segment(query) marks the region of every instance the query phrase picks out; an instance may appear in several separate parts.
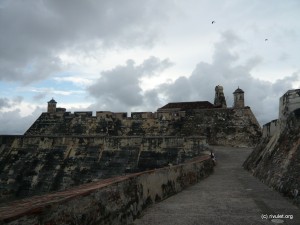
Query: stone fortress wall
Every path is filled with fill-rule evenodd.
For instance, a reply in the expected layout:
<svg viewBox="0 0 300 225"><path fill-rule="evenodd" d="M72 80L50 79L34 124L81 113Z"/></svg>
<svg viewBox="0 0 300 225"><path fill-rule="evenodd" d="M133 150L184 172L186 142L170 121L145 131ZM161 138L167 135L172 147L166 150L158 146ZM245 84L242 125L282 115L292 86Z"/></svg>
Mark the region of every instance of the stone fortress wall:
<svg viewBox="0 0 300 225"><path fill-rule="evenodd" d="M218 144L240 146L254 146L260 138L261 132L260 126L250 108L244 104L244 92L239 88L233 93L234 97L234 107L227 107L222 87L218 85L215 89L215 105L207 101L197 102L188 102L170 103L160 108L155 112L132 112L129 118L126 112L97 111L95 117L92 112L68 112L63 108L56 108L56 103L53 99L48 102L48 112L42 114L25 133L25 136L32 135L71 135L124 136L189 136L194 135L207 137L208 144Z"/></svg>
<svg viewBox="0 0 300 225"><path fill-rule="evenodd" d="M4 201L60 190L64 190L70 187L89 182L130 173L182 163L199 155L203 154L203 150L208 150L208 145L215 144L233 146L254 146L259 140L261 136L261 129L250 108L244 105L244 92L239 88L233 93L236 100L233 107L227 107L222 88L217 85L215 99L216 105L207 101L201 102L190 102L170 103L158 109L156 113L148 112L133 112L129 118L126 112L120 112L98 111L94 117L92 112L68 112L63 108L56 108L57 102L53 99L48 102L48 109L32 125L23 136L18 136L14 138L10 136L1 136L0 141L0 198Z"/></svg>
<svg viewBox="0 0 300 225"><path fill-rule="evenodd" d="M250 171L265 183L275 189L292 198L296 204L300 205L300 89L288 90L279 100L279 118L268 123L263 126L263 133L261 142L253 151L245 162L244 167Z"/></svg>
<svg viewBox="0 0 300 225"><path fill-rule="evenodd" d="M67 137L51 136L24 136L22 137L17 137L9 144L9 140L1 139L7 144L2 144L0 150L0 179L0 194L2 202L34 195L52 192L59 190L64 190L70 187L90 182L130 173L148 170L182 163L199 155L207 148L205 137L173 137L169 136L163 137L143 137L139 136L121 137L71 136Z"/></svg>
<svg viewBox="0 0 300 225"><path fill-rule="evenodd" d="M290 115L292 113L296 110L300 108L300 89L296 89L292 90L288 90L279 100L279 114L278 119L275 119L263 125L262 132L262 137L265 138L269 138L273 137L276 132L282 132L282 131L285 127L287 123L286 122L287 119Z"/></svg>
<svg viewBox="0 0 300 225"><path fill-rule="evenodd" d="M285 120L290 113L299 108L300 108L300 89L295 89L293 90L289 90L280 98L279 103L279 119L281 120Z"/></svg>

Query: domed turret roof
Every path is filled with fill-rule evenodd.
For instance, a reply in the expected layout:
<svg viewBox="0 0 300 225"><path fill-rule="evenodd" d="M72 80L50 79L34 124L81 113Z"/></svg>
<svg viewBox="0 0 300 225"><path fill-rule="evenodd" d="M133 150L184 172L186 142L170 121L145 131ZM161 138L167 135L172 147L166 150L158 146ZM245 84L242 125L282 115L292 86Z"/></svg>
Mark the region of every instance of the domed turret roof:
<svg viewBox="0 0 300 225"><path fill-rule="evenodd" d="M57 103L53 98L47 103Z"/></svg>
<svg viewBox="0 0 300 225"><path fill-rule="evenodd" d="M238 87L239 88L235 90L233 94L240 93L244 93L244 91Z"/></svg>

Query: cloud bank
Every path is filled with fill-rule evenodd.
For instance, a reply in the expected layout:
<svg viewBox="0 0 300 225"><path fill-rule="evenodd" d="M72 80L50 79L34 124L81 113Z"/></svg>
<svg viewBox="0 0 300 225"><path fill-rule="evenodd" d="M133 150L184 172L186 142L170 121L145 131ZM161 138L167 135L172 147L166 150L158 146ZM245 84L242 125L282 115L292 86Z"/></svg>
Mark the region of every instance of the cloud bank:
<svg viewBox="0 0 300 225"><path fill-rule="evenodd" d="M18 0L14 1L4 0L0 5L0 48L1 52L0 57L0 81L17 81L26 84L42 80L63 70L66 69L60 58L60 54L66 51L70 53L79 53L92 51L96 49L105 49L114 46L122 46L122 48L126 48L138 45L151 46L156 39L156 36L163 21L167 20L167 14L165 9L172 6L171 1L150 1L146 3L138 0L125 1L109 0L96 1L66 0L40 1L33 0L23 1Z"/></svg>
<svg viewBox="0 0 300 225"><path fill-rule="evenodd" d="M133 60L128 60L125 66L118 66L108 71L103 71L100 78L92 85L88 87L87 91L96 99L95 105L91 106L93 108L98 107L107 110L127 111L136 107L149 109L149 107L145 107L146 102L151 102L152 107L157 105L159 99L156 92L150 91L144 92L141 86L141 79L145 77L150 77L157 76L161 72L171 66L173 64L167 59L161 60L155 57L150 57L138 66Z"/></svg>
<svg viewBox="0 0 300 225"><path fill-rule="evenodd" d="M59 103L59 107L66 107L70 110L150 111L154 111L169 102L180 101L213 101L215 85L223 85L228 107L233 103L233 92L238 86L244 90L246 105L250 105L260 123L263 124L278 117L278 98L299 81L298 48L299 24L297 22L299 1L269 4L258 1L246 3L235 2L227 3L204 1L190 1L152 0L148 1L132 0L128 1L108 0L97 1L65 0L40 1L32 0L1 0L0 5L0 133L23 133L46 107L46 102L53 96ZM215 24L211 25L211 20L216 20ZM216 6L220 9L215 13Z"/></svg>

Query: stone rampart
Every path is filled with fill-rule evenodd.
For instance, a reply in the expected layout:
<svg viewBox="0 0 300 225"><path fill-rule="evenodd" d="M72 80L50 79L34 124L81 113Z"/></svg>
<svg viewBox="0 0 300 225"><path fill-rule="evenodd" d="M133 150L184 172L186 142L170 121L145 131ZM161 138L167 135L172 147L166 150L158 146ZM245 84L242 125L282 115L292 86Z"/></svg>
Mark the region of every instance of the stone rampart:
<svg viewBox="0 0 300 225"><path fill-rule="evenodd" d="M267 133L266 137L262 139L259 145L252 152L244 163L244 167L247 169L265 183L280 192L292 198L296 204L300 205L300 113L300 109L298 109L290 113L284 120L279 120L280 125L277 124L276 129ZM270 122L269 128L272 124ZM266 130L267 126L264 126Z"/></svg>
<svg viewBox="0 0 300 225"><path fill-rule="evenodd" d="M25 134L26 136L35 135L51 135L55 134L60 136L73 135L92 135L123 136L190 136L197 135L206 136L209 144L226 145L244 147L252 147L258 142L261 136L261 128L254 115L249 107L241 108L218 108L186 110L183 115L181 111L171 112L160 112L157 117L153 114L149 112L141 113L133 113L131 118L119 117L114 116L108 112L97 112L96 116L92 116L92 112L78 113L72 114L66 113L62 115L47 113L43 113L37 120L28 130Z"/></svg>
<svg viewBox="0 0 300 225"><path fill-rule="evenodd" d="M256 145L259 141L261 137L261 130L260 126L252 112L249 106L242 108L224 108L204 109L191 111L186 113L187 114L183 123L182 124L181 132L183 135L200 134L207 136L209 144L242 147L252 147ZM177 122L179 125L180 123L178 120Z"/></svg>
<svg viewBox="0 0 300 225"><path fill-rule="evenodd" d="M19 225L25 224L30 225L40 224L41 225L64 225L71 224L92 225L101 224L106 225L130 224L133 220L139 216L143 209L152 204L179 192L185 188L195 183L209 175L213 170L213 164L209 156L205 156L184 164L134 174L82 185L66 191L54 193L42 196L38 196L11 203L4 207L0 208L0 224Z"/></svg>
<svg viewBox="0 0 300 225"><path fill-rule="evenodd" d="M300 205L300 89L288 90L279 100L279 118L268 123L263 126L263 135L259 144L257 145L244 163L244 167L247 169L265 183L280 192L294 199L295 204Z"/></svg>
<svg viewBox="0 0 300 225"><path fill-rule="evenodd" d="M173 136L156 137L154 136L129 136L125 137L119 136L106 136L96 135L92 136L84 135L63 136L49 135L32 136L28 135L13 138L5 137L0 138L3 143L0 147L0 202L4 202L39 194L47 193L94 181L125 174L163 167L169 164L178 164L201 154L206 148L206 137L198 136L183 137Z"/></svg>

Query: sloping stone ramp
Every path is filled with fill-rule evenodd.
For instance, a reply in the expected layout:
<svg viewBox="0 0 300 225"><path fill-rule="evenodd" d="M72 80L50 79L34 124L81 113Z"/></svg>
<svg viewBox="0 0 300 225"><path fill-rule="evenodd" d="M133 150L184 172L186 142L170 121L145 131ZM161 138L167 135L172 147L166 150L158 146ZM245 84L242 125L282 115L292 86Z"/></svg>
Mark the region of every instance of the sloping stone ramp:
<svg viewBox="0 0 300 225"><path fill-rule="evenodd" d="M281 195L277 192L271 189L254 177L248 172L242 168L242 164L251 151L251 149L241 148L219 147L215 147L217 162L214 173L204 180L161 202L151 206L146 210L140 218L134 221L134 225L248 225L271 224L279 224L300 225L300 209L293 205L291 201Z"/></svg>

